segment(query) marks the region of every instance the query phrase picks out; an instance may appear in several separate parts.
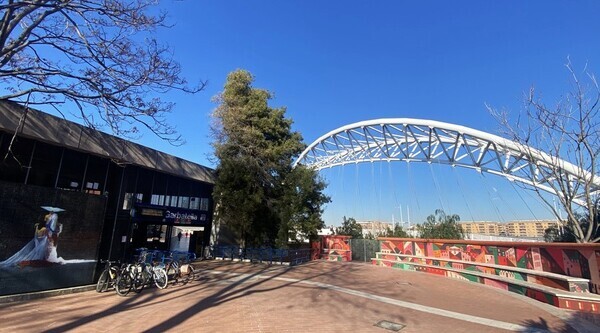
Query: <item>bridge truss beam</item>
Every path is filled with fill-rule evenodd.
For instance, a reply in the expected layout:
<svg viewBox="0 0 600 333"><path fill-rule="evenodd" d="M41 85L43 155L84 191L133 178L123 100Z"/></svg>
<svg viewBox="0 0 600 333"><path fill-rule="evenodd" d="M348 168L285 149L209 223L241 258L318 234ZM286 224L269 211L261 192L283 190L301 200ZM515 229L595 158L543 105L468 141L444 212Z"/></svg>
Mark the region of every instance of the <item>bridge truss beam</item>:
<svg viewBox="0 0 600 333"><path fill-rule="evenodd" d="M324 135L311 144L300 156L293 166L300 164L319 170L347 164L381 161L399 161L436 163L467 168L500 176L512 181L532 186L555 195L563 195L559 188L557 174L573 184L574 203L585 207L585 183L591 183L593 193L600 193L600 176L593 175L568 162L527 146L519 144L498 136L466 127L437 121L405 118L394 118L365 121L343 126Z"/></svg>

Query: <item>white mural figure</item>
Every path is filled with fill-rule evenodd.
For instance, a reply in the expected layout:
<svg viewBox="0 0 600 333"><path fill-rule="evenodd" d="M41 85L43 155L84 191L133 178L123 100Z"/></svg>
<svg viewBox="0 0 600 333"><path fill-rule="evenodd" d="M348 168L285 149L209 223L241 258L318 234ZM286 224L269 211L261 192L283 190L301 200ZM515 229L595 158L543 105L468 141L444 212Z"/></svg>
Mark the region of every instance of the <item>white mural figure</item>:
<svg viewBox="0 0 600 333"><path fill-rule="evenodd" d="M44 265L44 263L64 263L63 259L57 255L57 245L58 237L62 231L62 224L58 223L58 217L57 213L65 210L57 207L42 206L42 208L49 212L44 218L44 223L35 223L34 230L33 239L11 257L1 262L0 267L18 266L31 266Z"/></svg>
<svg viewBox="0 0 600 333"><path fill-rule="evenodd" d="M49 211L49 213L45 217L47 233L48 243L48 248L47 255L45 260L51 263L64 263L64 260L60 257L58 257L57 250L57 246L58 238L62 230L62 224L58 223L58 217L57 212L65 210L53 207L41 207Z"/></svg>

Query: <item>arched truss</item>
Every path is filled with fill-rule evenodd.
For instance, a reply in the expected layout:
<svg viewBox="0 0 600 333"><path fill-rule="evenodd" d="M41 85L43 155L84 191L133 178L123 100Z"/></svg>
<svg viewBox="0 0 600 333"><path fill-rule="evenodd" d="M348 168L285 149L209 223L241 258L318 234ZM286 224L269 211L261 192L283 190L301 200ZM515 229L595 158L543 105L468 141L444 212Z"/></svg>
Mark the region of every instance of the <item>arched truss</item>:
<svg viewBox="0 0 600 333"><path fill-rule="evenodd" d="M304 150L294 165L301 164L318 170L353 163L383 161L400 161L438 163L474 169L480 172L485 172L504 177L509 180L523 183L559 196L561 194L556 192L557 172L574 184L583 185L585 179L593 179L591 192L600 193L600 176L594 176L572 164L527 146L522 145L498 136L466 127L437 121L403 118L364 121L344 126L322 136ZM574 203L584 206L584 186L576 186Z"/></svg>

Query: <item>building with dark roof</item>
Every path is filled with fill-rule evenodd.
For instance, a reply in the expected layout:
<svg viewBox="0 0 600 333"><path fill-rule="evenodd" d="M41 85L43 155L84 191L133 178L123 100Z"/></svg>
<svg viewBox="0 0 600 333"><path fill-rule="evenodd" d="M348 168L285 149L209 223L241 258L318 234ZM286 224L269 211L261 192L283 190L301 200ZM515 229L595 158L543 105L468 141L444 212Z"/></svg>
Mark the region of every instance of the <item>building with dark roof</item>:
<svg viewBox="0 0 600 333"><path fill-rule="evenodd" d="M0 287L0 295L93 283L99 259L126 260L139 248L188 251L201 255L208 243L212 226L214 171L207 167L32 109L26 110L14 102L0 101L0 277L4 282ZM26 272L44 269L44 281L30 281L36 277ZM65 270L77 273L65 274Z"/></svg>

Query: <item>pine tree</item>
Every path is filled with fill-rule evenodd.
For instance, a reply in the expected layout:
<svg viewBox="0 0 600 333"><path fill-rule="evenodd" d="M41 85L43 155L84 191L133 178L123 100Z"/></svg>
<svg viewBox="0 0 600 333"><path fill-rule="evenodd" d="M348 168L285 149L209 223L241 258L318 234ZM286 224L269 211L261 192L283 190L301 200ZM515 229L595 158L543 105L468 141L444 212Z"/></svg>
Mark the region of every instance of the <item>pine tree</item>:
<svg viewBox="0 0 600 333"><path fill-rule="evenodd" d="M324 224L321 219L322 207L330 199L321 193L325 187L315 171L300 167L292 168L292 161L305 148L300 133L291 130L292 120L285 117L286 108L272 108L267 103L272 97L269 91L252 87L254 78L248 71L238 70L229 74L223 92L216 98L219 104L213 113L213 127L215 155L219 162L214 193L214 198L218 204L216 213L220 222L234 233L240 245L245 246L279 245L284 247L289 239L315 238L317 230Z"/></svg>

